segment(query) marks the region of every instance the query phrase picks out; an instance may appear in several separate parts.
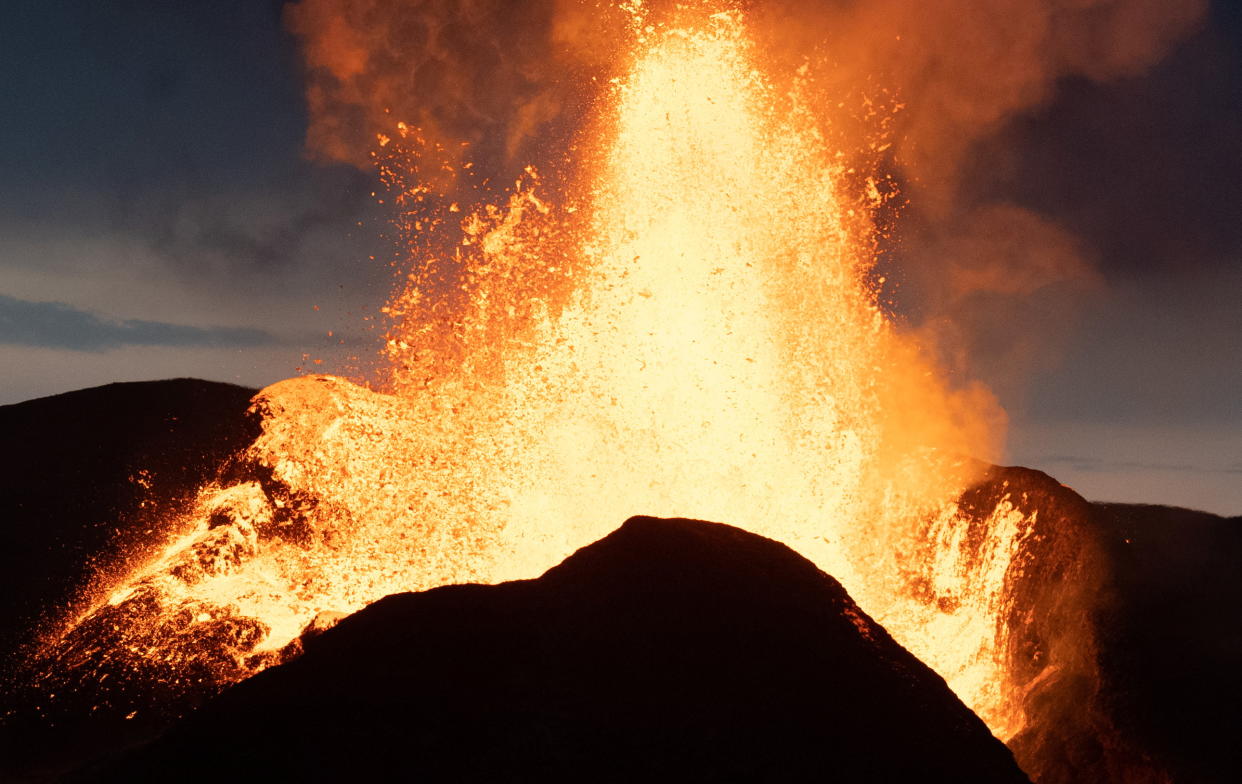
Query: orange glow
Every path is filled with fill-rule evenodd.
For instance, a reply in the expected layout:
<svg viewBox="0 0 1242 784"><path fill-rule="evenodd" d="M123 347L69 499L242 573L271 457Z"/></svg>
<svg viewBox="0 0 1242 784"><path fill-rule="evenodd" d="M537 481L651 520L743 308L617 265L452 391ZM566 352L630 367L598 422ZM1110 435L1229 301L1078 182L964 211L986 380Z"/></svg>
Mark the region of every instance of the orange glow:
<svg viewBox="0 0 1242 784"><path fill-rule="evenodd" d="M636 44L631 66L584 137L577 209L551 202L530 170L503 204L462 215L450 204L426 225L461 227L450 247L416 252L407 287L389 302L391 376L382 394L324 375L283 381L255 398L265 430L241 461L256 479L208 489L177 526L182 537L111 595L111 607L158 590L159 604L141 623L158 624L191 607L190 624L224 613L261 622L262 638L239 650L225 681L262 669L316 617L358 609L386 594L463 581L489 582L535 576L635 514L694 517L731 523L789 544L842 582L862 607L940 674L1003 740L1022 728L1022 715L1008 688L1003 607L1009 567L1031 523L1005 502L992 514L985 546L969 540L955 501L975 475L967 454L989 457L997 447L999 413L984 390L949 388L926 358L882 314L868 280L874 249L865 206L881 198L873 179L857 198L840 192L838 159L824 142L796 74L780 90L763 72L738 12L717 13L684 27L647 25L634 2ZM395 199L423 202L430 189L416 182ZM443 263L465 270L450 286Z"/></svg>

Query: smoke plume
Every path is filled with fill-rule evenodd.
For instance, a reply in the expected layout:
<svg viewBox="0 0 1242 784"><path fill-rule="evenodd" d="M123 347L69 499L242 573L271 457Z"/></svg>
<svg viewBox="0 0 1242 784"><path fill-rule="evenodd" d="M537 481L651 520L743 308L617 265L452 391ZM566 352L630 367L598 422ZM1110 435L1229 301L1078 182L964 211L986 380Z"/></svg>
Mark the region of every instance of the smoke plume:
<svg viewBox="0 0 1242 784"><path fill-rule="evenodd" d="M600 87L598 56L585 43L604 28L621 28L621 13L615 9L596 9L589 4L539 0L427 0L409 3L390 0L304 0L286 7L287 26L300 41L308 75L307 98L311 116L306 145L313 156L366 166L379 134L392 135L399 121L420 130L428 139L449 149L469 144L474 163L520 169L540 156L555 152L555 144L583 113L592 93Z"/></svg>
<svg viewBox="0 0 1242 784"><path fill-rule="evenodd" d="M1075 76L1101 81L1142 74L1201 20L1206 0L986 0L929 0L915 4L899 0L746 0L702 4L706 7L737 5L749 13L765 53L793 65L810 62L830 103L866 88L884 90L903 104L895 157L905 172L943 195L972 144L997 130L1008 118L1049 101L1059 79ZM307 145L314 155L365 164L376 137L403 121L445 141L485 144L511 157L537 149L540 135L554 125L579 119L591 97L620 66L616 53L628 47L627 15L609 0L303 0L286 7L287 25L300 41L309 78L307 97L312 116ZM674 11L675 4L656 2L648 17L653 22Z"/></svg>
<svg viewBox="0 0 1242 784"><path fill-rule="evenodd" d="M1017 118L1035 113L1053 99L1060 81L1073 78L1102 82L1140 75L1195 29L1204 16L1206 0L755 0L691 3L692 9L657 0L643 4L647 24L658 24L672 15L708 12L730 5L745 12L773 80L800 78L819 108L828 135L854 170L877 170L903 196L888 203L906 205L887 244L894 269L885 297L895 297L907 325L922 332L955 372L986 379L1011 403L1026 377L1053 362L1059 337L1068 331L1076 293L1099 284L1089 248L1048 217L1006 201L1004 194L972 192L964 176L975 148ZM508 183L529 164L552 169L573 157L572 141L596 97L625 69L635 34L631 15L610 0L302 0L286 8L286 24L301 43L310 113L307 148L313 156L368 166L379 135L391 135L401 121L447 151L451 162L469 160L482 177Z"/></svg>

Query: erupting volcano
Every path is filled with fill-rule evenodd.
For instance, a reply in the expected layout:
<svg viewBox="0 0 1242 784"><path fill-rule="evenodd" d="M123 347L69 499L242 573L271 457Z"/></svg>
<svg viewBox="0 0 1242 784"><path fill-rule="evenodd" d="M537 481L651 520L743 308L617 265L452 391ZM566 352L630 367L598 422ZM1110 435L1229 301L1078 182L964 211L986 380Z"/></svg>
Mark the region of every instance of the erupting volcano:
<svg viewBox="0 0 1242 784"><path fill-rule="evenodd" d="M785 544L840 581L851 597L902 646L936 672L1031 774L1054 765L1042 758L1078 693L1070 686L1096 677L1085 599L1101 581L1089 564L1095 545L1059 498L1056 484L988 467L1003 437L1003 414L983 386L949 378L911 337L899 331L880 300L873 215L894 192L876 173L857 170L827 140L828 119L811 109L806 71L782 72L755 46L741 11L685 9L658 20L626 2L633 44L622 74L594 103L557 172L530 169L493 203L462 208L456 195L471 176L470 148L449 152L402 123L380 135L375 155L408 244L408 274L388 304L387 370L368 384L330 376L304 376L269 386L252 400L259 435L184 507L165 510L166 543L43 636L27 687L42 712L103 683L92 710L125 715L190 709L230 685L299 656L311 637L387 595L457 584L534 579L636 513L722 521ZM874 633L863 616L852 616L864 638Z"/></svg>

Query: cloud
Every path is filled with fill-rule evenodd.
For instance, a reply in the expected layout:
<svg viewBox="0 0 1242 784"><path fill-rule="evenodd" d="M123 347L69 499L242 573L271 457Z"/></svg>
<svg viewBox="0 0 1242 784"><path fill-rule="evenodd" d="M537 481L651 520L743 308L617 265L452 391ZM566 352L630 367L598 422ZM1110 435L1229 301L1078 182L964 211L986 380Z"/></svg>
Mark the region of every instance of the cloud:
<svg viewBox="0 0 1242 784"><path fill-rule="evenodd" d="M1130 470L1153 471L1187 471L1202 472L1210 469L1185 463L1165 463L1124 460L1116 461L1104 460L1098 457L1066 455L1045 455L1037 458L1040 465L1070 465L1077 471L1107 471Z"/></svg>
<svg viewBox="0 0 1242 784"><path fill-rule="evenodd" d="M1221 466L1204 463L1176 463L1152 461L1118 460L1108 460L1090 456L1079 456L1063 454L1042 455L1034 458L1033 463L1041 467L1058 466L1066 466L1073 470L1083 472L1111 472L1127 474L1146 472L1181 472L1197 474L1242 474L1242 465Z"/></svg>
<svg viewBox="0 0 1242 784"><path fill-rule="evenodd" d="M1237 480L1240 468L1237 444L1242 442L1242 426L1236 418L1222 422L1184 422L1165 420L1133 422L1103 422L1092 418L1069 421L1041 421L1017 430L1006 459L1011 465L1024 465L1044 470L1088 499L1163 504L1210 511L1227 516L1236 515L1242 507L1242 484Z"/></svg>
<svg viewBox="0 0 1242 784"><path fill-rule="evenodd" d="M1242 291L1242 271L1224 272L1203 268L1196 272L1189 261L1181 271L1151 276L1140 283L1118 283L1103 296L1092 297L1080 320L1080 335L1068 349L1056 374L1041 374L1033 380L1028 416L1040 422L1087 421L1149 426L1159 423L1232 429L1242 418L1242 346L1236 337L1242 333L1242 310L1237 307L1237 292ZM1010 315L1021 322L1023 313Z"/></svg>
<svg viewBox="0 0 1242 784"><path fill-rule="evenodd" d="M361 242L350 238L360 224L374 223L378 215L369 191L374 187L367 174L345 167L301 167L264 175L259 182L222 189L198 182L158 188L115 201L111 231L142 238L153 252L166 259L169 265L188 274L207 272L227 275L297 271L302 275L328 275L344 255L376 255L381 245L370 236Z"/></svg>
<svg viewBox="0 0 1242 784"><path fill-rule="evenodd" d="M88 352L100 352L125 346L199 347L228 347L249 348L276 344L282 341L270 333L259 329L236 327L205 327L135 319L124 320L112 319L57 302L36 302L0 295L0 344L65 349Z"/></svg>

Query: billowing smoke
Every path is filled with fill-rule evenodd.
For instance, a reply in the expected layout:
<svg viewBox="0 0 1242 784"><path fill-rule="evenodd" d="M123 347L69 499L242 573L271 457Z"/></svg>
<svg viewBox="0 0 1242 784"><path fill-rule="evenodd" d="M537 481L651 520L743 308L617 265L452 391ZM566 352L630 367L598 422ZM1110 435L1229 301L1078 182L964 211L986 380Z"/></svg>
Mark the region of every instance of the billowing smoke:
<svg viewBox="0 0 1242 784"><path fill-rule="evenodd" d="M776 0L754 4L770 30L785 41L784 50L808 54L820 64L825 84L846 95L868 82L893 93L903 105L899 121L897 159L907 173L929 186L935 199L923 205L952 211L953 183L973 144L997 131L1007 120L1051 100L1059 79L1078 76L1100 81L1141 74L1199 23L1206 7L1206 0L926 0L916 3L899 0L859 0L855 2Z"/></svg>
<svg viewBox="0 0 1242 784"><path fill-rule="evenodd" d="M953 372L985 378L1007 402L1016 402L1026 377L1053 362L1060 336L1069 331L1077 296L1098 283L1089 248L1049 218L971 186L968 176L977 149L1015 120L1049 104L1063 79L1108 81L1142 74L1195 29L1204 16L1206 0L741 0L684 4L647 1L647 22L732 5L745 11L774 80L801 72L821 110L828 135L855 169L878 168L900 192L903 211L886 245L893 263L886 297L894 297L909 328L920 330ZM635 34L620 0L303 0L286 8L287 25L300 41L308 78L310 154L368 167L379 134L390 135L402 121L447 150L451 161L470 160L482 176L508 183L529 163L547 169L573 157L572 137L589 113L591 102L624 67Z"/></svg>
<svg viewBox="0 0 1242 784"><path fill-rule="evenodd" d="M1207 0L924 0L741 0L733 3L704 0L702 6L740 6L749 12L767 54L795 66L809 60L832 103L836 96L854 97L866 89L884 91L901 103L896 159L906 172L933 187L937 206L949 211L955 175L973 143L995 132L1007 119L1049 101L1060 78L1078 76L1100 81L1141 74L1193 29L1203 16ZM302 43L311 113L308 148L317 155L365 164L377 133L389 132L400 120L447 141L485 144L512 157L539 147L538 138L552 126L581 118L585 103L622 64L614 55L628 48L627 17L612 0L302 0L286 7L287 25ZM675 3L657 1L648 17L654 20L674 11Z"/></svg>
<svg viewBox="0 0 1242 784"><path fill-rule="evenodd" d="M423 0L415 3L390 0L303 0L286 8L287 27L300 39L308 76L307 99L311 115L306 145L312 155L367 166L379 134L392 135L399 121L419 129L429 140L450 149L470 144L469 159L498 171L516 171L539 158L565 151L558 149L600 85L598 56L582 45L603 27L621 29L620 11L597 11L591 4L553 0Z"/></svg>
<svg viewBox="0 0 1242 784"><path fill-rule="evenodd" d="M902 315L937 349L950 369L989 382L1009 408L1020 407L1029 376L1055 365L1080 304L1102 280L1096 273L1092 249L1047 216L1007 201L1005 194L972 183L970 172L981 166L1003 167L1012 163L993 147L986 162L976 156L979 147L1005 129L1006 125L1048 105L1065 79L1105 82L1135 76L1149 69L1199 25L1206 11L1206 0L960 0L824 2L779 1L755 4L772 36L766 49L809 53L829 108L835 95L899 107L892 117L890 158L880 163L896 175L907 203L890 246ZM852 130L855 138L866 138L866 128Z"/></svg>

